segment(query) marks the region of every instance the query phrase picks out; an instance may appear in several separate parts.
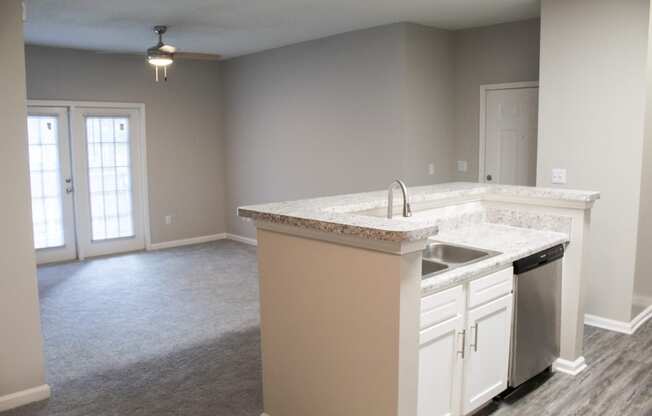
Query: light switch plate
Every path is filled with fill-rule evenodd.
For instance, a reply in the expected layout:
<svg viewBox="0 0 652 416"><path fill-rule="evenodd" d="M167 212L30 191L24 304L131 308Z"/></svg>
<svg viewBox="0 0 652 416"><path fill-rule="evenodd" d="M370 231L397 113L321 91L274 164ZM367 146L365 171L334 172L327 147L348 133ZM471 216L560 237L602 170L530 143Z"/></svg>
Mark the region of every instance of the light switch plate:
<svg viewBox="0 0 652 416"><path fill-rule="evenodd" d="M432 162L428 164L428 174L430 175L434 175L435 171L435 167L434 162Z"/></svg>
<svg viewBox="0 0 652 416"><path fill-rule="evenodd" d="M468 164L466 160L458 160L457 163L457 168L458 172L467 172L468 168Z"/></svg>
<svg viewBox="0 0 652 416"><path fill-rule="evenodd" d="M552 184L566 184L567 182L567 170L562 168L553 168L552 171Z"/></svg>

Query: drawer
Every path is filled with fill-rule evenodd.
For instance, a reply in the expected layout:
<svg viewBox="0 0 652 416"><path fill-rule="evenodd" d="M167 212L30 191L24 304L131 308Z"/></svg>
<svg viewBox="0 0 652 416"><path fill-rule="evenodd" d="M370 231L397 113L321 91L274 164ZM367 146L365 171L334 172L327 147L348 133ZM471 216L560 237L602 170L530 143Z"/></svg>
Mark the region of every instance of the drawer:
<svg viewBox="0 0 652 416"><path fill-rule="evenodd" d="M420 328L424 329L462 314L463 316L464 306L464 293L462 285L424 297L421 301L421 311Z"/></svg>
<svg viewBox="0 0 652 416"><path fill-rule="evenodd" d="M510 267L491 274L487 276L470 282L469 285L469 303L468 307L471 308L481 305L501 297L512 292L514 276L513 275L513 268Z"/></svg>

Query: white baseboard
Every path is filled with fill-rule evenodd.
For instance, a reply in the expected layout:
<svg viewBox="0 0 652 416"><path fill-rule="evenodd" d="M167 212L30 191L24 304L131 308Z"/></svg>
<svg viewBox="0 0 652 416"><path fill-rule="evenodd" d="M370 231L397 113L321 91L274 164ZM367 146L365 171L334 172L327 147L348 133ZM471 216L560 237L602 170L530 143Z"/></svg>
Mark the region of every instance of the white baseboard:
<svg viewBox="0 0 652 416"><path fill-rule="evenodd" d="M649 306L640 313L635 317L634 317L630 323L631 329L631 334L635 333L638 329L652 317L652 305L648 304Z"/></svg>
<svg viewBox="0 0 652 416"><path fill-rule="evenodd" d="M51 393L50 385L43 385L0 397L0 412L5 411L49 398Z"/></svg>
<svg viewBox="0 0 652 416"><path fill-rule="evenodd" d="M587 314L585 316L585 324L591 326L625 334L630 335L634 334L638 329L652 317L652 304L648 304L646 308L629 322L618 321L593 315Z"/></svg>
<svg viewBox="0 0 652 416"><path fill-rule="evenodd" d="M250 238L234 234L227 233L225 238L235 241L254 246L257 246L257 240L253 238Z"/></svg>
<svg viewBox="0 0 652 416"><path fill-rule="evenodd" d="M226 239L227 237L226 233L220 233L211 235L196 237L185 239L169 241L158 243L152 243L146 250L158 250L163 249L183 246L203 243L220 240Z"/></svg>
<svg viewBox="0 0 652 416"><path fill-rule="evenodd" d="M575 360L576 361L571 361L559 358L553 363L553 371L575 376L587 368L584 356L582 356Z"/></svg>
<svg viewBox="0 0 652 416"><path fill-rule="evenodd" d="M584 322L586 326L587 325L611 331L627 334L631 334L631 327L629 322L625 322L601 317L594 315L589 314L585 314Z"/></svg>
<svg viewBox="0 0 652 416"><path fill-rule="evenodd" d="M234 234L224 233L209 235L185 239L168 241L159 243L151 243L147 249L149 251L158 250L183 246L197 244L226 239L228 239L257 247L257 240L253 238L250 238Z"/></svg>

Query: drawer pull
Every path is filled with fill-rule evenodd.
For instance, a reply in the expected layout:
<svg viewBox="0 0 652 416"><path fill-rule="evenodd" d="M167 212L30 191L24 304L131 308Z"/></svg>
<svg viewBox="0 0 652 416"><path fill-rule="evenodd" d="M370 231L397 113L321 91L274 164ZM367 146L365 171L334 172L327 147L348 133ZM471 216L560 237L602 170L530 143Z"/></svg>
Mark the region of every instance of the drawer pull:
<svg viewBox="0 0 652 416"><path fill-rule="evenodd" d="M477 323L471 327L471 331L472 329L474 332L474 340L472 344L470 344L470 348L471 346L474 350L474 352L477 352L478 350L478 332L479 324Z"/></svg>
<svg viewBox="0 0 652 416"><path fill-rule="evenodd" d="M462 330L461 332L458 332L458 336L460 336L462 337L462 341L461 343L462 347L461 351L458 351L458 353L461 357L463 359L465 358L465 354L466 338L466 330Z"/></svg>

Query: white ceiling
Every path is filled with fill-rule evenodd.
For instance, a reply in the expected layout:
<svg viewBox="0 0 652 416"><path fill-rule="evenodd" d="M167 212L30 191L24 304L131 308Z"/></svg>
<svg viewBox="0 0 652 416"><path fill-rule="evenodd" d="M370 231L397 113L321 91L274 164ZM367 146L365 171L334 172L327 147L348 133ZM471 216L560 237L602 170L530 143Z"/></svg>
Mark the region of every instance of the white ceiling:
<svg viewBox="0 0 652 416"><path fill-rule="evenodd" d="M151 27L157 23L171 26L165 40L185 51L215 53L230 57L359 29L397 22L413 22L446 29L468 28L531 18L539 16L539 0L109 0L26 0L28 21L25 25L25 35L27 43L78 48L133 52L141 52L155 43Z"/></svg>

